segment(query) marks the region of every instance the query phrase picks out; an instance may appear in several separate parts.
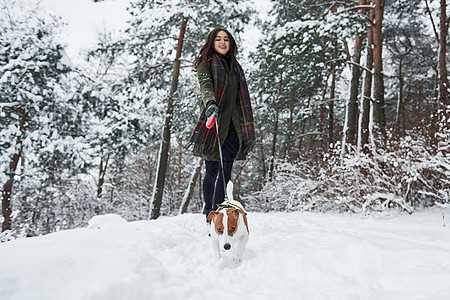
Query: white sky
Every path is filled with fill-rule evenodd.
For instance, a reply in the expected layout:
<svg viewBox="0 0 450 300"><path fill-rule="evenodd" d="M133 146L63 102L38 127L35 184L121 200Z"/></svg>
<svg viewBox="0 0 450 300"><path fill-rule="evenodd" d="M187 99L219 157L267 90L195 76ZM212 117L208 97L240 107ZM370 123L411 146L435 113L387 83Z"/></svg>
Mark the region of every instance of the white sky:
<svg viewBox="0 0 450 300"><path fill-rule="evenodd" d="M91 0L42 0L42 4L43 8L48 10L56 15L61 16L67 24L66 30L68 47L66 49L69 57L73 59L79 55L80 50L85 49L91 46L95 45L98 33L117 30L124 27L129 17L129 13L125 10L128 6L129 0L112 0L95 3Z"/></svg>
<svg viewBox="0 0 450 300"><path fill-rule="evenodd" d="M81 51L90 47L95 46L98 33L116 31L124 27L130 16L126 9L129 5L130 0L107 0L96 3L91 0L42 0L42 7L52 13L63 18L63 21L67 23L67 28L63 31L67 33L66 43L68 44L66 50L70 58L75 62ZM258 29L249 26L243 38L243 44L240 48L246 52L253 50L256 46L261 35ZM270 0L254 0L256 8L267 14L267 9L270 5Z"/></svg>

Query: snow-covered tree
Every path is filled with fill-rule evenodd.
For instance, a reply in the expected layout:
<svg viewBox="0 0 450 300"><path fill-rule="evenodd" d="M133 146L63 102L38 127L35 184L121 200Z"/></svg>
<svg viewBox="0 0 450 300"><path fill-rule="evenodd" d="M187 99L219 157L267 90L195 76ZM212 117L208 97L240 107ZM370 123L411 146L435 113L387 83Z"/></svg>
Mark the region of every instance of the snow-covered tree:
<svg viewBox="0 0 450 300"><path fill-rule="evenodd" d="M295 159L306 154L308 148L314 147L315 141L323 141L325 145L335 142L335 123L340 123L336 117L335 106L343 106L337 100L336 83L345 61L346 54L345 50L346 40L360 30L360 26L356 26L361 18L357 12L348 9L353 4L333 3L326 1L274 1L271 20L265 23L263 29L265 36L252 57L256 65L252 80L259 103L257 116L261 117L261 132L265 133L264 138L270 140L270 162L267 168L271 179L276 157Z"/></svg>
<svg viewBox="0 0 450 300"><path fill-rule="evenodd" d="M45 201L52 201L47 198L51 193L52 185L68 178L81 171L85 166L85 162L80 156L85 144L78 142L84 138L79 120L83 110L70 97L65 79L70 69L70 62L65 54L63 45L58 35L58 29L61 25L61 21L54 17L43 15L34 3L22 1L2 2L0 9L1 16L0 31L1 38L0 51L1 118L0 125L0 164L1 168L0 179L3 185L2 199L3 215L3 231L11 229L11 217L13 205L11 201L14 182L19 181L35 182ZM28 196L22 193L23 198L13 198L17 201L30 203L36 200L36 193L31 192ZM19 208L14 216L21 213Z"/></svg>

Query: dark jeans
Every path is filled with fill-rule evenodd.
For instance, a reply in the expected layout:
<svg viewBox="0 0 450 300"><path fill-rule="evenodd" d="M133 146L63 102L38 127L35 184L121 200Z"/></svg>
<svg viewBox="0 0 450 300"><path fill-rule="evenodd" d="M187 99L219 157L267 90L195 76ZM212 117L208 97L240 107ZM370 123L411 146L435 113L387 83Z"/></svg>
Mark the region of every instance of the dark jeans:
<svg viewBox="0 0 450 300"><path fill-rule="evenodd" d="M205 211L206 217L212 211L217 209L217 205L223 202L225 197L223 176L220 161L211 161L205 160L205 166L206 170L203 182L203 193L205 204ZM231 173L234 161L235 158L239 149L239 139L232 123L230 125L230 129L222 146L223 167L226 184L231 178ZM214 206L212 201L214 197Z"/></svg>

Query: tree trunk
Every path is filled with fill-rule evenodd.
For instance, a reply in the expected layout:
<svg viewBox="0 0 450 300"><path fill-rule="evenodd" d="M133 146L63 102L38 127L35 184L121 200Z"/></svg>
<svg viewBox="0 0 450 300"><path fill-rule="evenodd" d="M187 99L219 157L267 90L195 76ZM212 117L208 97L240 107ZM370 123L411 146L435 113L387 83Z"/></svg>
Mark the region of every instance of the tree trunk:
<svg viewBox="0 0 450 300"><path fill-rule="evenodd" d="M97 187L97 201L100 201L103 191L104 180L110 156L110 154L107 154L105 161L102 157L99 168L99 177ZM98 202L94 209L95 214L99 214L100 212L100 206L99 202Z"/></svg>
<svg viewBox="0 0 450 300"><path fill-rule="evenodd" d="M359 65L361 61L361 51L363 40L363 38L357 35L355 39L355 44L353 58L353 62L356 64L352 64L352 75L350 91L350 98L348 112L348 123L347 142L352 144L356 144L357 123L358 109L357 111L358 104L359 84L360 86L361 69ZM366 1L361 0L359 5L364 5Z"/></svg>
<svg viewBox="0 0 450 300"><path fill-rule="evenodd" d="M189 19L183 19L181 24L175 59L174 68L170 91L167 105L165 121L159 156L158 167L156 180L153 191L152 200L150 207L150 218L155 219L159 217L163 194L169 155L171 131L171 125L173 110L173 96L177 89L180 71L180 59L182 51L186 26Z"/></svg>
<svg viewBox="0 0 450 300"><path fill-rule="evenodd" d="M384 88L382 64L383 66L382 58L382 48L383 44L382 33L382 28L384 5L385 0L372 0L372 3L375 4L374 13L375 23L374 21L373 36L373 53L374 75L373 85L374 91L374 100L373 104L374 110L373 112L374 116L374 130L382 137L384 137L386 123L385 118Z"/></svg>
<svg viewBox="0 0 450 300"><path fill-rule="evenodd" d="M360 66L361 60L361 52L363 41L363 37L359 36L355 36L355 44L353 58L353 62L356 63L352 65L352 75L350 93L349 112L348 119L348 123L347 142L355 145L357 141L358 126L361 125L357 123L358 117L358 100L359 88L361 76L362 71ZM359 0L359 5L362 6L367 5L367 0ZM365 12L361 11L359 12L362 14ZM363 93L363 91L360 92Z"/></svg>
<svg viewBox="0 0 450 300"><path fill-rule="evenodd" d="M446 56L447 46L446 44L448 31L448 27L446 9L446 0L440 0L440 16L439 51L439 59L438 63L439 75L439 80L438 97L439 101L438 108L442 114L440 118L439 122L443 123L443 127L448 127L449 112L450 106L449 97L448 89L450 88L448 78L446 63Z"/></svg>
<svg viewBox="0 0 450 300"><path fill-rule="evenodd" d="M326 110L325 106L329 80L330 74L329 72L326 79L324 89L322 95L322 99L319 110L319 127L318 125L320 135L321 137L321 146L323 150L327 149L326 144L326 140L325 136L326 136L324 127L325 121L325 116Z"/></svg>
<svg viewBox="0 0 450 300"><path fill-rule="evenodd" d="M102 193L104 182L104 180L110 156L110 154L107 154L105 161L102 157L99 168L99 178L97 186L97 196L98 200L100 197L101 199Z"/></svg>
<svg viewBox="0 0 450 300"><path fill-rule="evenodd" d="M182 141L180 138L178 141L179 145L178 150L178 164L177 181L177 190L180 190L181 185L181 181L182 165Z"/></svg>
<svg viewBox="0 0 450 300"><path fill-rule="evenodd" d="M2 225L2 232L6 231L11 229L11 214L12 210L11 205L11 196L14 179L18 164L22 156L23 147L22 146L22 134L24 133L26 120L26 116L25 112L19 109L19 114L21 118L20 125L20 134L17 138L16 143L16 148L18 152L14 154L11 160L8 173L9 177L8 181L3 185L2 198L2 214L4 219Z"/></svg>
<svg viewBox="0 0 450 300"><path fill-rule="evenodd" d="M288 124L287 143L287 156L290 161L292 161L294 158L294 154L292 150L293 138L293 112L294 108L293 101L289 101L289 117Z"/></svg>
<svg viewBox="0 0 450 300"><path fill-rule="evenodd" d="M277 140L277 136L279 121L279 109L280 101L277 102L279 103L276 103L276 107L275 118L274 128L271 153L271 160L269 170L269 181L273 181L273 176L274 166L276 147ZM282 74L281 72L279 82L278 97L279 101L281 99L282 88L283 82L283 72Z"/></svg>
<svg viewBox="0 0 450 300"><path fill-rule="evenodd" d="M362 97L361 109L362 111L360 115L360 147L364 149L365 145L369 144L369 126L370 106L372 86L372 78L373 74L365 70L364 85L364 89ZM369 18L367 28L367 43L366 66L366 70L373 70L373 50L372 46L373 42L373 31L374 11L370 9L369 14Z"/></svg>
<svg viewBox="0 0 450 300"><path fill-rule="evenodd" d="M328 146L329 148L332 143L334 143L334 104L335 98L336 76L336 63L335 61L337 57L337 41L335 41L334 47L333 58L333 62L331 68L331 77L332 75L331 82L330 90L329 111L329 117L328 122L329 120L328 133Z"/></svg>
<svg viewBox="0 0 450 300"><path fill-rule="evenodd" d="M183 200L180 206L179 213L180 214L182 214L187 213L186 212L195 189L195 185L198 178L201 172L201 168L203 164L203 159L199 158L197 165L197 166L194 170L189 181Z"/></svg>
<svg viewBox="0 0 450 300"><path fill-rule="evenodd" d="M274 164L276 148L277 139L278 123L279 114L279 110L277 107L276 112L275 119L273 136L271 154L271 158L269 170L269 181L272 181L273 179Z"/></svg>
<svg viewBox="0 0 450 300"><path fill-rule="evenodd" d="M260 137L260 148L261 162L262 168L263 182L261 185L262 187L265 182L266 178L266 173L267 173L266 169L266 165L264 152L264 148L263 133L261 127L261 122L258 122L257 124Z"/></svg>
<svg viewBox="0 0 450 300"><path fill-rule="evenodd" d="M261 122L259 114L255 114L255 125L259 135L259 148L260 152L261 166L262 179L261 181L261 176L258 183L257 190L261 190L264 185L266 181L266 176L267 174L265 157L264 148L264 137L262 127L262 122Z"/></svg>
<svg viewBox="0 0 450 300"><path fill-rule="evenodd" d="M302 123L301 136L300 134L298 149L298 157L300 157L301 152L303 145L303 141L305 133L306 125L306 118L303 118ZM308 109L310 106L312 95L312 90L309 95L307 107Z"/></svg>
<svg viewBox="0 0 450 300"><path fill-rule="evenodd" d="M236 173L235 179L233 183L233 196L234 200L239 201L244 207L245 209L245 203L246 205L245 199L241 198L239 192L241 190L242 182L242 173L246 166L249 161L250 160L245 160L243 163L239 164L239 167Z"/></svg>
<svg viewBox="0 0 450 300"><path fill-rule="evenodd" d="M405 127L404 106L403 91L404 87L403 70L403 58L400 58L398 74L397 76L399 81L399 92L396 111L396 124L397 130L398 130L403 133L404 133L406 128Z"/></svg>

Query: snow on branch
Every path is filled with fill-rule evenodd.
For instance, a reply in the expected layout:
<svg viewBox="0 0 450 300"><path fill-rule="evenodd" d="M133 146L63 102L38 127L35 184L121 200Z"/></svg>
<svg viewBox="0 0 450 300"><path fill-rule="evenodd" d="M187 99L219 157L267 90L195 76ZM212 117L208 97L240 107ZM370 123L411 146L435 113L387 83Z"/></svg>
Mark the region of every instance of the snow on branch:
<svg viewBox="0 0 450 300"><path fill-rule="evenodd" d="M360 5L345 9L344 9L340 11L337 11L336 14L346 13L347 12L355 10L367 10L372 9L375 7L372 5Z"/></svg>
<svg viewBox="0 0 450 300"><path fill-rule="evenodd" d="M279 28L275 31L275 35L274 35L276 39L280 39L284 37L292 31L297 31L302 28L308 28L306 27L312 28L320 24L320 22L311 20L306 21L298 20L299 21L288 22L283 26Z"/></svg>
<svg viewBox="0 0 450 300"><path fill-rule="evenodd" d="M346 62L349 64L351 64L356 66L364 70L372 75L373 75L373 74L372 70L370 70L366 67L353 61L350 60Z"/></svg>

